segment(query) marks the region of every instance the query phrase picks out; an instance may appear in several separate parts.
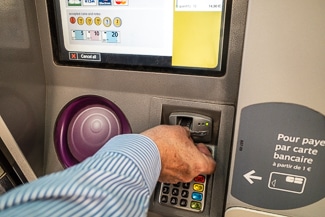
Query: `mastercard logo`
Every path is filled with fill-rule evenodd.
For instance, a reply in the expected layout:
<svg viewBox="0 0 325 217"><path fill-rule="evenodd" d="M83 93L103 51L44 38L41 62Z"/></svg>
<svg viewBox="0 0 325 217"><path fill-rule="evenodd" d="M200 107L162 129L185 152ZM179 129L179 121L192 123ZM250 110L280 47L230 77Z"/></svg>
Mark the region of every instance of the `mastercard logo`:
<svg viewBox="0 0 325 217"><path fill-rule="evenodd" d="M117 5L128 5L128 1L126 0L116 0L113 2Z"/></svg>

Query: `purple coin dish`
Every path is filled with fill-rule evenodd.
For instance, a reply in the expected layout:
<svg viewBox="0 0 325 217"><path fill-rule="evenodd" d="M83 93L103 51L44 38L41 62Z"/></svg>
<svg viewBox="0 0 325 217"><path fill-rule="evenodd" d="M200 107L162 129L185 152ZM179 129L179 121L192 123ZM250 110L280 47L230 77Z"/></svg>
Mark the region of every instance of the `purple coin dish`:
<svg viewBox="0 0 325 217"><path fill-rule="evenodd" d="M88 157L91 156L103 146L108 140L117 135L131 133L132 131L128 121L126 117L119 107L109 100L103 97L94 95L83 95L72 100L62 108L56 121L54 132L54 144L57 155L62 165L66 168L74 165L82 161Z"/></svg>

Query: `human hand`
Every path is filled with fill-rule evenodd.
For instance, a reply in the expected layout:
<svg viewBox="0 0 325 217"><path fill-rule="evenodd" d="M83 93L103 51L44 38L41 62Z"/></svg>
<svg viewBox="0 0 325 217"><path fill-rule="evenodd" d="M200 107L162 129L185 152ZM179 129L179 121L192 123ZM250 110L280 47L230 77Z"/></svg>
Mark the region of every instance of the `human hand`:
<svg viewBox="0 0 325 217"><path fill-rule="evenodd" d="M191 139L189 129L176 125L161 125L150 129L140 134L147 136L155 142L160 152L162 168L160 174L159 181L168 183L189 182L194 178L200 174L210 174L214 172L216 163L207 147L203 143L195 145Z"/></svg>

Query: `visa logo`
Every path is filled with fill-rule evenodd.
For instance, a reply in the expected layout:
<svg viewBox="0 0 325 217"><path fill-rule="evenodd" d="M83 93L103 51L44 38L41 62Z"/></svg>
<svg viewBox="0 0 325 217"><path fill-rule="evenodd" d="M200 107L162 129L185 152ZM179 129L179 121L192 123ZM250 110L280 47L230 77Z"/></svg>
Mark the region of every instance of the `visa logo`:
<svg viewBox="0 0 325 217"><path fill-rule="evenodd" d="M84 0L83 3L83 5L97 5L97 2L94 0Z"/></svg>

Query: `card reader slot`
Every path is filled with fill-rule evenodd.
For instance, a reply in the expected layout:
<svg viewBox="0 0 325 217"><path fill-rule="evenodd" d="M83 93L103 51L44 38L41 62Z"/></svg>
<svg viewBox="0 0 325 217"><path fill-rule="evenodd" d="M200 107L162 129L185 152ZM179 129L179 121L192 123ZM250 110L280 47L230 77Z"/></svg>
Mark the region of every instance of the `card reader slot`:
<svg viewBox="0 0 325 217"><path fill-rule="evenodd" d="M177 124L181 126L188 127L190 129L192 128L193 118L185 117L178 117L177 120Z"/></svg>
<svg viewBox="0 0 325 217"><path fill-rule="evenodd" d="M208 131L196 131L190 130L190 135L193 137L203 137L207 135L208 133Z"/></svg>
<svg viewBox="0 0 325 217"><path fill-rule="evenodd" d="M193 137L203 137L207 135L208 133L208 131L206 130L192 130L193 128L192 126L193 122L193 118L185 117L178 117L177 120L177 124L181 126L188 127L190 130L190 135Z"/></svg>
<svg viewBox="0 0 325 217"><path fill-rule="evenodd" d="M195 142L210 143L212 139L213 122L212 118L207 116L195 113L189 112L174 112L169 115L169 124L172 125L178 125L186 127L188 127L192 138Z"/></svg>

